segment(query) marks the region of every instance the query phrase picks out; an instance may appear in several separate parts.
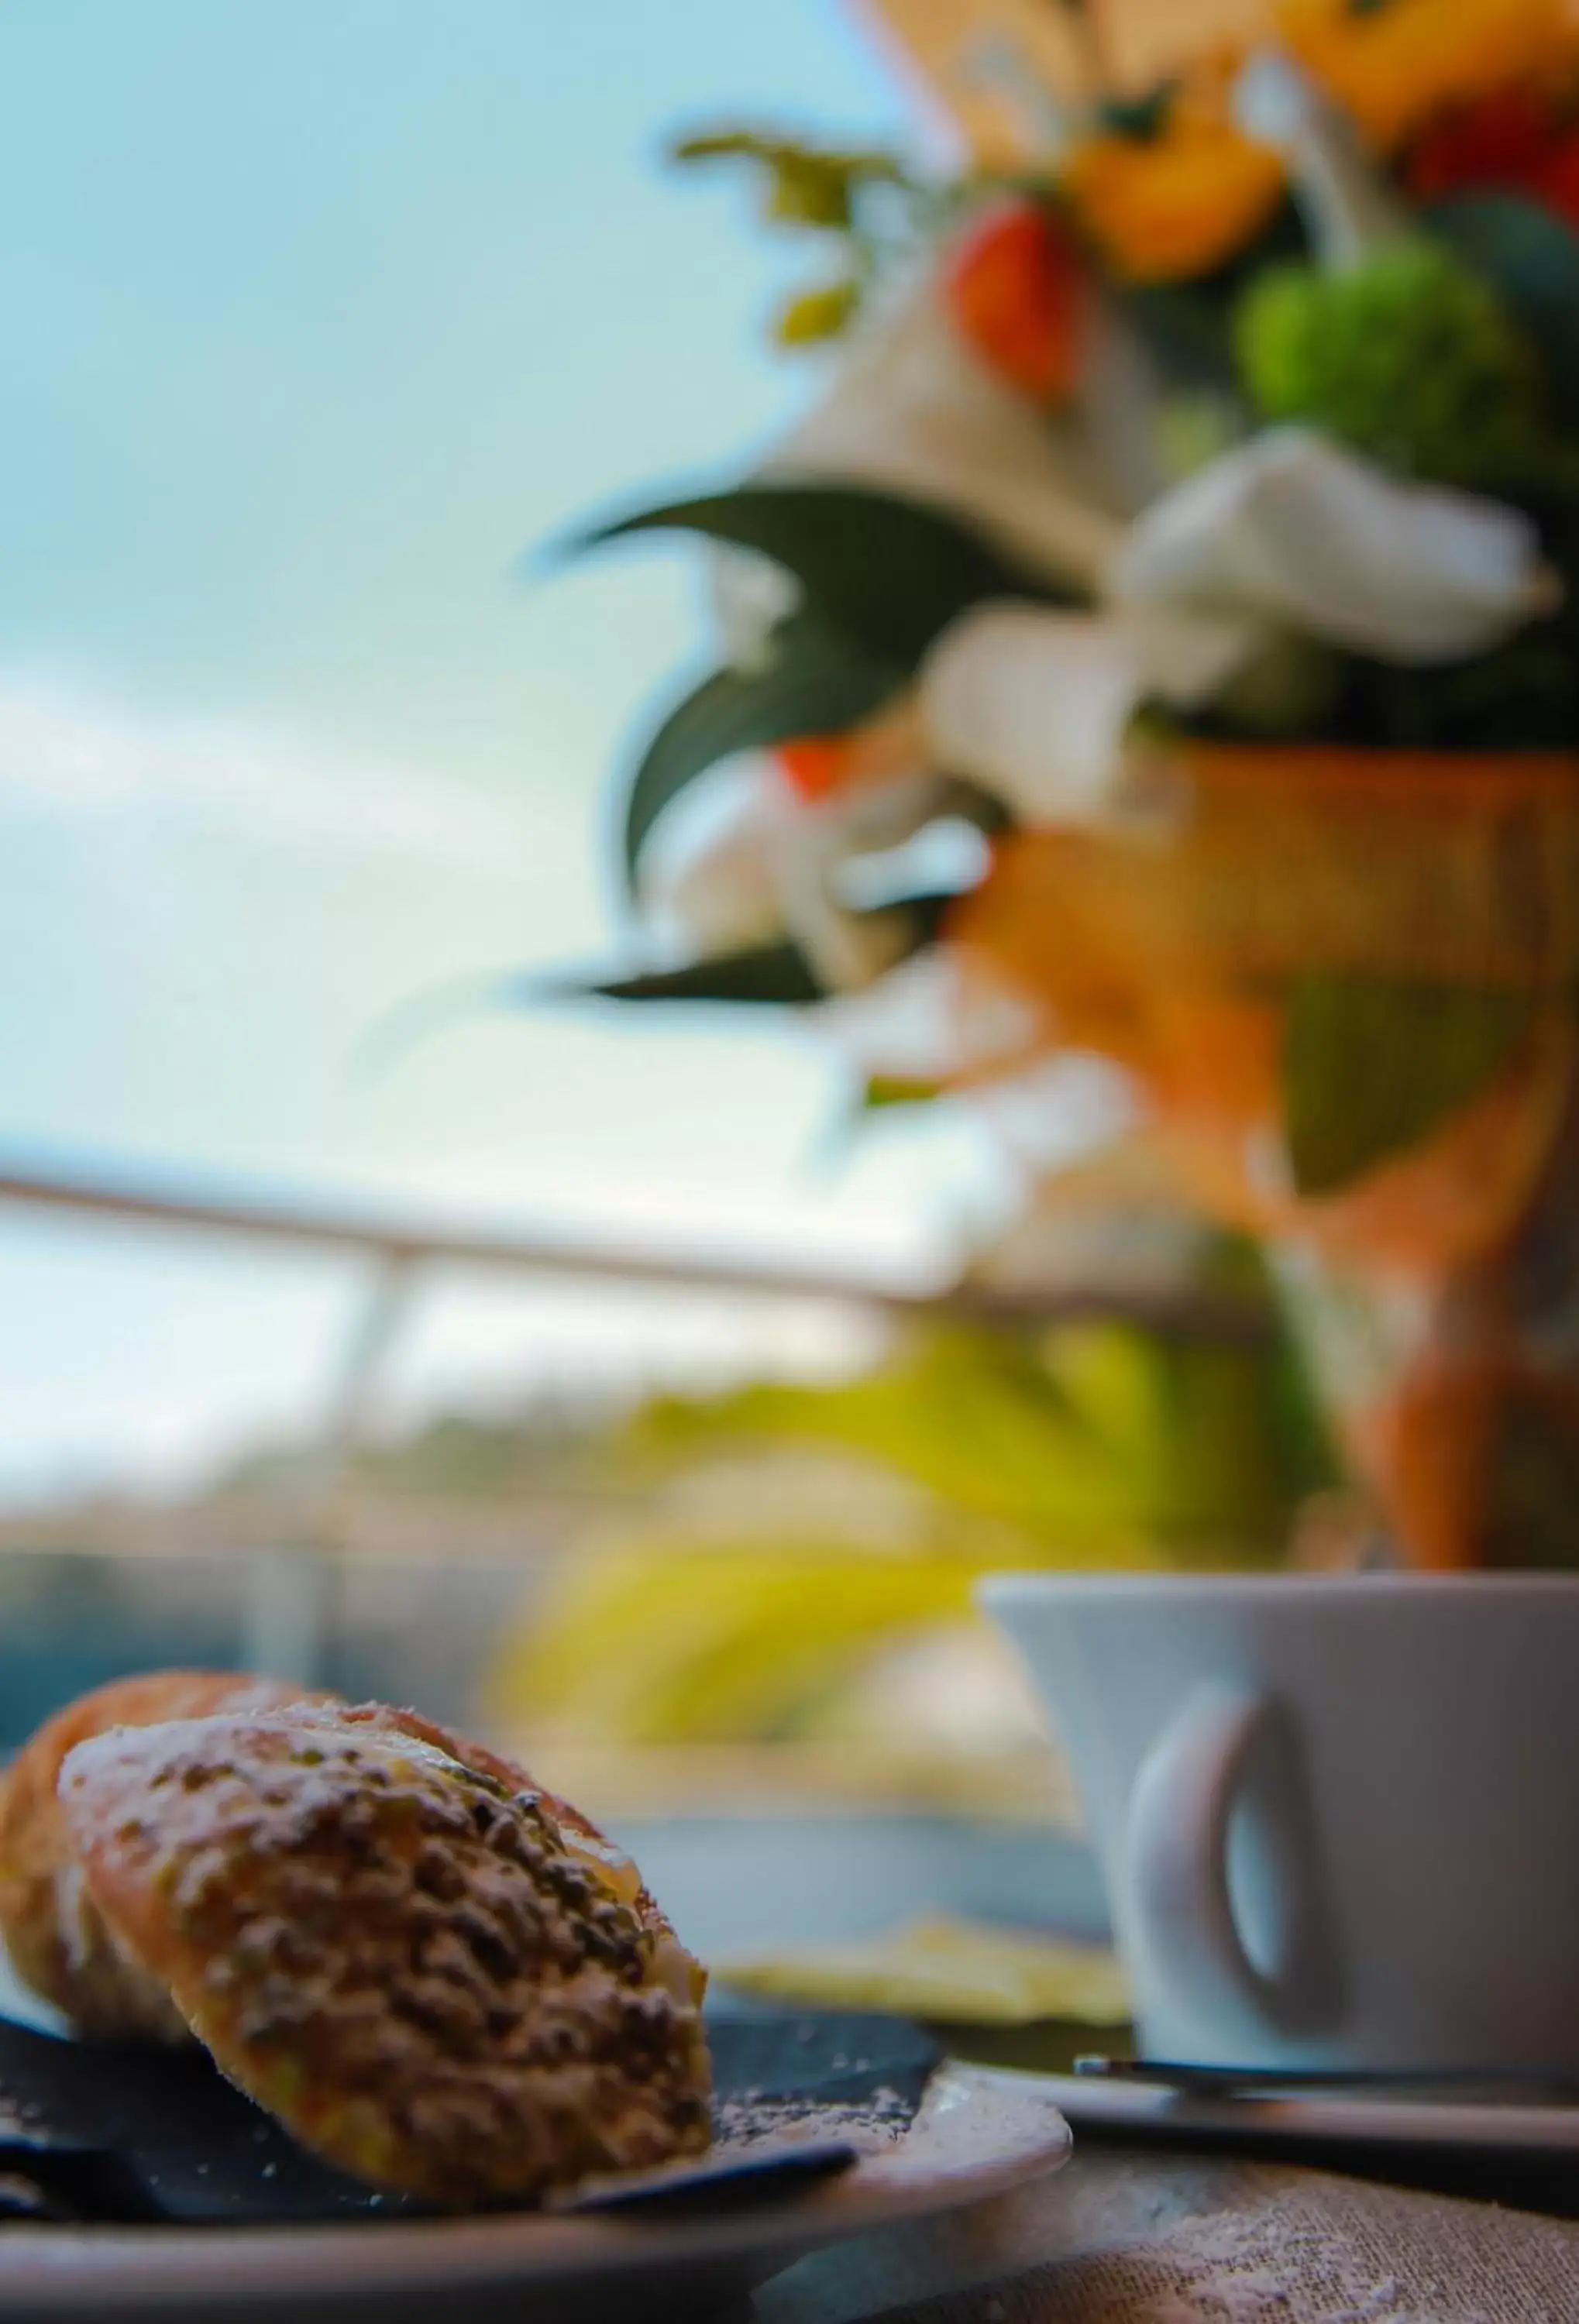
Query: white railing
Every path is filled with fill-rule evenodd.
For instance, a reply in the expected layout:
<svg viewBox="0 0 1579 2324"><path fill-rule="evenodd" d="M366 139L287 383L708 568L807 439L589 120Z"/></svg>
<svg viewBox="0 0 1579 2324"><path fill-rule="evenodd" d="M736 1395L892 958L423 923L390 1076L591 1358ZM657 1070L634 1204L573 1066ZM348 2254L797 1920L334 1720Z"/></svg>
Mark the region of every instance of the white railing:
<svg viewBox="0 0 1579 2324"><path fill-rule="evenodd" d="M249 1558L248 1655L253 1666L307 1680L314 1675L338 1536L333 1515L354 1460L365 1443L378 1382L424 1288L443 1274L573 1277L837 1305L888 1317L953 1316L1006 1327L1115 1314L1168 1332L1242 1340L1265 1329L1260 1309L1233 1298L1155 1295L1068 1282L1021 1291L971 1283L904 1285L706 1252L568 1238L560 1232L494 1233L345 1210L306 1197L98 1176L54 1164L44 1169L0 1157L0 1208L43 1213L114 1230L241 1240L263 1248L303 1250L367 1261L371 1278L326 1395L314 1449L288 1508L278 1510L279 1547L254 1550Z"/></svg>
<svg viewBox="0 0 1579 2324"><path fill-rule="evenodd" d="M418 1268L592 1278L846 1305L896 1315L931 1314L1006 1323L1116 1314L1189 1334L1239 1339L1260 1334L1260 1308L1240 1299L1148 1295L1072 1281L1020 1291L963 1280L932 1286L894 1284L854 1273L834 1274L738 1258L596 1240L572 1240L561 1231L489 1234L339 1210L307 1199L93 1176L57 1167L46 1171L16 1166L0 1154L0 1203L124 1226L199 1233L373 1259L383 1272L404 1274Z"/></svg>

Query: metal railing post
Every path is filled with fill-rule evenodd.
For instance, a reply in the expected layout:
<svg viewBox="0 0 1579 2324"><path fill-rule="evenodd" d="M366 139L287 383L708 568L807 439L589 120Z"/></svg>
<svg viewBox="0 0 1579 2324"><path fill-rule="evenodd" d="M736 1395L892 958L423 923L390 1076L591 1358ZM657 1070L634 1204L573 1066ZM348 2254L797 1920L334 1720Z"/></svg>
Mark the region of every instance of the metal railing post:
<svg viewBox="0 0 1579 2324"><path fill-rule="evenodd" d="M289 1496L285 1526L278 1545L254 1553L249 1561L243 1622L244 1662L249 1670L309 1686L325 1683L328 1641L337 1608L341 1500L353 1462L365 1440L381 1370L410 1311L417 1269L409 1253L386 1250L375 1271L369 1295L358 1312L328 1397L325 1425Z"/></svg>

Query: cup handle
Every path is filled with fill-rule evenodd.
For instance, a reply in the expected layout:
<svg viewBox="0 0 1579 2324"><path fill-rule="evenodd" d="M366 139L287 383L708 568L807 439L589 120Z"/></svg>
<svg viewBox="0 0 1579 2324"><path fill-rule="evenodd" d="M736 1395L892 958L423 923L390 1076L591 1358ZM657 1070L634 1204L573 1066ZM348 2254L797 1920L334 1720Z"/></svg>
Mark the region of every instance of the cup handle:
<svg viewBox="0 0 1579 2324"><path fill-rule="evenodd" d="M1251 1960L1239 1932L1228 1881L1227 1841L1231 1816L1248 1759L1268 1708L1265 1698L1247 1689L1223 1684L1205 1687L1193 1696L1148 1754L1134 1782L1125 1833L1125 1874L1134 1941L1174 2008L1206 2023L1233 2021L1263 2029L1272 2013L1273 1989Z"/></svg>

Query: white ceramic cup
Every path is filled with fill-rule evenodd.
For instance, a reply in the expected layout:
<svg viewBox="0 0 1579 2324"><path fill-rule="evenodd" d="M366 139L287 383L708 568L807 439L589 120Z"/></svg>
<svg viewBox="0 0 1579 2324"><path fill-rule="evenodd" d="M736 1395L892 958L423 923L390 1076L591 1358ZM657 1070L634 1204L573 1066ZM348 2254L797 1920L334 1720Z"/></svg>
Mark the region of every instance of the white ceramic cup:
<svg viewBox="0 0 1579 2324"><path fill-rule="evenodd" d="M1579 2070L1579 1576L1067 1577L993 1576L981 1600L1022 1654L1072 1765L1106 1880L1116 1939L1132 1981L1141 2046L1150 2055L1236 2066Z"/></svg>

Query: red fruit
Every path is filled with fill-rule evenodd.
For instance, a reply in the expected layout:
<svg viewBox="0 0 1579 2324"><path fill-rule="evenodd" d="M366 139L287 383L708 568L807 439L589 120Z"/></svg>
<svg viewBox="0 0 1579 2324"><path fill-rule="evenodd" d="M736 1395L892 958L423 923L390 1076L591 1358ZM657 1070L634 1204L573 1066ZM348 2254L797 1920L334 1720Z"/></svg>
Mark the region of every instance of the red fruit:
<svg viewBox="0 0 1579 2324"><path fill-rule="evenodd" d="M1405 164L1408 185L1417 198L1431 200L1474 189L1515 193L1538 203L1575 227L1579 226L1579 132L1570 106L1556 107L1543 93L1528 85L1498 90L1446 118L1422 135Z"/></svg>
<svg viewBox="0 0 1579 2324"><path fill-rule="evenodd" d="M1409 189L1420 199L1431 200L1472 189L1517 191L1539 197L1542 180L1570 137L1541 94L1528 85L1497 89L1429 127L1413 147L1405 168Z"/></svg>
<svg viewBox="0 0 1579 2324"><path fill-rule="evenodd" d="M1042 404L1062 401L1074 386L1077 366L1085 284L1077 247L1054 215L1036 202L1020 200L993 209L980 218L954 247L947 261L943 288L953 321L964 338L1002 381Z"/></svg>
<svg viewBox="0 0 1579 2324"><path fill-rule="evenodd" d="M1552 149L1531 191L1547 208L1579 229L1579 133L1570 128Z"/></svg>
<svg viewBox="0 0 1579 2324"><path fill-rule="evenodd" d="M838 788L848 769L855 747L852 738L836 734L804 738L780 745L776 753L780 766L794 791L805 801L821 799Z"/></svg>

